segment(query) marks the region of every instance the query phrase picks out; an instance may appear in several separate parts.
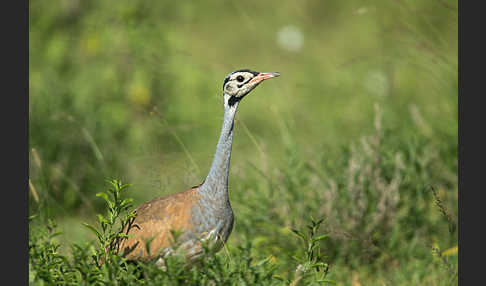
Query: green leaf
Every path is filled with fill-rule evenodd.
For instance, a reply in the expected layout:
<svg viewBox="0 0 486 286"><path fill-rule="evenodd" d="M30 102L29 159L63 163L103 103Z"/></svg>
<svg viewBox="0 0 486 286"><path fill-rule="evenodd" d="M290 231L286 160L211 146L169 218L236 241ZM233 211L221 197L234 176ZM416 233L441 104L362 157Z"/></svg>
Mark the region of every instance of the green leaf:
<svg viewBox="0 0 486 286"><path fill-rule="evenodd" d="M321 279L323 280L318 280L315 282L320 282L327 283L335 285L337 285L337 282L336 282L332 280L326 279Z"/></svg>
<svg viewBox="0 0 486 286"><path fill-rule="evenodd" d="M145 247L148 254L150 255L151 251L150 253L150 245L153 240L156 237L151 237L146 240L145 241Z"/></svg>
<svg viewBox="0 0 486 286"><path fill-rule="evenodd" d="M304 233L300 231L295 229L291 229L291 231L295 233L296 235L300 237L305 241L306 239L306 237Z"/></svg>
<svg viewBox="0 0 486 286"><path fill-rule="evenodd" d="M256 267L259 267L267 263L271 258L271 256L268 257L260 261L255 264Z"/></svg>
<svg viewBox="0 0 486 286"><path fill-rule="evenodd" d="M64 232L57 232L50 235L51 239L52 238L56 236L60 235Z"/></svg>
<svg viewBox="0 0 486 286"><path fill-rule="evenodd" d="M325 267L326 265L326 263L320 262L318 263L316 263L311 266L315 268L316 267Z"/></svg>
<svg viewBox="0 0 486 286"><path fill-rule="evenodd" d="M326 238L329 236L326 235L322 235L318 236L312 239L312 242L316 242Z"/></svg>
<svg viewBox="0 0 486 286"><path fill-rule="evenodd" d="M101 214L97 214L98 221L100 224L104 221L106 221L105 217Z"/></svg>
<svg viewBox="0 0 486 286"><path fill-rule="evenodd" d="M273 275L272 277L275 279L279 280L283 282L285 282L290 281L278 275ZM288 284L287 282L286 284Z"/></svg>
<svg viewBox="0 0 486 286"><path fill-rule="evenodd" d="M89 229L99 238L101 238L101 236L99 232L92 226L86 223L83 223L83 225Z"/></svg>
<svg viewBox="0 0 486 286"><path fill-rule="evenodd" d="M105 193L99 192L101 193L97 193L96 196L98 197L102 197L105 201L109 203L110 201L107 194Z"/></svg>
<svg viewBox="0 0 486 286"><path fill-rule="evenodd" d="M291 258L298 262L303 263L305 262L305 260L297 257L295 256L291 256Z"/></svg>

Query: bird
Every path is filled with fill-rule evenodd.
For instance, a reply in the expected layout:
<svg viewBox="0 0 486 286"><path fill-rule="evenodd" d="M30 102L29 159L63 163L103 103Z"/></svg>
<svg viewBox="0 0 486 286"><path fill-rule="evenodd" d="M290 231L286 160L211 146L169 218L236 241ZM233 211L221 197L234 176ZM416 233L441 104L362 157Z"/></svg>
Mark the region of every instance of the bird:
<svg viewBox="0 0 486 286"><path fill-rule="evenodd" d="M233 139L235 118L238 106L244 97L265 80L281 76L276 72L258 72L247 69L240 69L230 73L224 78L223 87L223 100L224 112L222 128L215 152L208 174L202 183L184 191L165 196L160 196L142 204L135 209L135 218L122 230L126 235L119 243L118 250L123 257L130 261L156 261L157 265L164 267L164 259L170 254L175 252L182 253L189 262L197 260L203 255L202 241L208 241L212 251L218 252L226 242L232 231L234 222L234 214L228 197L228 179ZM149 241L149 250L145 244ZM173 246L177 245L176 251Z"/></svg>

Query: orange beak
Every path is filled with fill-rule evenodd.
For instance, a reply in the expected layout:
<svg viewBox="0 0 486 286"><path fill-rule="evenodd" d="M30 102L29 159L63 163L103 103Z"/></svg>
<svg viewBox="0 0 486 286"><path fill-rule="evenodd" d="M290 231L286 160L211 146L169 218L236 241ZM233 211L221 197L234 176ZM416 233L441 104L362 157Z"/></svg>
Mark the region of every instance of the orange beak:
<svg viewBox="0 0 486 286"><path fill-rule="evenodd" d="M276 77L280 76L280 73L276 72L274 73L260 73L252 79L251 79L249 83L251 84L258 83L262 82L262 81L267 79Z"/></svg>

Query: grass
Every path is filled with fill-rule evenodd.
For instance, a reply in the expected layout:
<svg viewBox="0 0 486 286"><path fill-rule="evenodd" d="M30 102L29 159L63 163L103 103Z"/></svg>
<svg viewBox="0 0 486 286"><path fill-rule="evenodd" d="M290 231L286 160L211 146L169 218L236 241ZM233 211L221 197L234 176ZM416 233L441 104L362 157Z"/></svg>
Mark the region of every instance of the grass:
<svg viewBox="0 0 486 286"><path fill-rule="evenodd" d="M48 220L45 226L30 231L29 248L29 284L41 284L45 283L58 285L77 284L129 285L133 283L147 285L232 285L236 283L242 283L246 285L275 285L288 284L295 285L302 283L309 285L335 282L326 278L329 267L321 253L318 242L326 238L326 235L318 235L318 230L323 220L316 221L312 220L307 234L299 230L292 230L304 243L305 255L301 257L293 257L297 264L294 277L284 277L274 274L277 267L273 255L256 262L251 252L252 243L246 240L233 254L239 258L234 260L227 256L216 256L207 244L203 243L203 258L195 265L188 265L183 256L175 254L166 258L164 268L159 268L155 262L157 258L147 263L130 263L118 255L120 240L128 236L121 230L137 215L129 210L131 199L122 199L122 192L129 186L117 180L109 180L110 186L107 192L99 193L98 196L103 198L107 205L107 215L98 214L98 227L88 224L84 225L97 236L97 243L80 245L75 243L71 245L71 258L58 253L60 245L52 239L61 233L56 232L57 225L52 220ZM145 246L150 254L150 239ZM172 246L177 252L177 245Z"/></svg>
<svg viewBox="0 0 486 286"><path fill-rule="evenodd" d="M240 283L242 272L251 271L251 279L245 282L249 285L283 284L306 285L320 281L336 281L342 285L376 284L405 285L427 283L434 285L449 285L457 281L457 252L453 251L457 243L457 231L455 219L451 212L456 198L447 196L445 189L458 183L438 166L443 164L442 158L436 154L442 151L417 142L424 142L426 138L416 138L417 143L398 145L387 137L391 133L383 128L378 107L374 133L338 152L331 162L321 158L307 162L302 160L299 147L289 138L286 154L286 165L282 165L270 176L252 164L244 164L245 171L233 175L233 179L243 183L234 186L231 192L233 205L236 215L235 229L225 250L208 256L203 268L180 270L181 261L177 262L177 273L163 274L153 266L145 265L142 272L146 280L138 280L136 269L118 270L98 270L94 261L79 270L76 261L84 260L76 256L88 257L89 247L74 246L77 252L70 250L64 253L57 251L60 245L48 240L51 245L39 247L62 257L62 261L73 261L63 267L77 269L77 275L88 275L73 281L89 282L88 276L95 276L102 281L120 280L141 283L193 283L205 281L222 285ZM30 253L30 263L35 272L33 283L40 280L47 281L36 267L50 265L38 261L35 256L43 256L34 251ZM301 277L300 272L306 273L311 266L304 265L317 265L327 271ZM326 219L317 223L309 220L308 214ZM108 241L102 240L98 255L105 252ZM44 240L32 236L30 244L35 245ZM299 228L304 230L310 221L310 235L306 236ZM125 265L122 259L117 258L115 266ZM317 234L317 228L322 222L324 232ZM303 248L295 234L305 241ZM322 255L313 253L313 249L322 250ZM235 198L235 193L244 195ZM106 200L106 195L98 195Z"/></svg>
<svg viewBox="0 0 486 286"><path fill-rule="evenodd" d="M234 1L197 3L112 1L88 1L30 2L29 63L29 214L33 217L29 224L29 272L31 285L123 283L165 284L190 283L305 285L327 279L342 285L457 285L457 129L457 9L440 1L391 1L290 2ZM95 195L107 191L106 177L131 183L123 198L133 198L133 206L155 197L181 191L202 181L210 165L221 125L221 83L226 73L239 68L281 72L282 76L259 87L241 103L237 117L230 175L230 198L235 214L235 226L224 250L207 256L200 269L179 267L183 262L174 258L174 268L165 273L149 265L129 265L119 258L99 269L90 258L101 249L96 236L82 224L98 225L98 214L106 214L106 201ZM292 229L307 233L312 218L324 219L315 237L328 236L314 243L322 256L319 273L299 274L309 257L308 247ZM297 28L304 40L300 51L287 50L277 37L287 25Z"/></svg>

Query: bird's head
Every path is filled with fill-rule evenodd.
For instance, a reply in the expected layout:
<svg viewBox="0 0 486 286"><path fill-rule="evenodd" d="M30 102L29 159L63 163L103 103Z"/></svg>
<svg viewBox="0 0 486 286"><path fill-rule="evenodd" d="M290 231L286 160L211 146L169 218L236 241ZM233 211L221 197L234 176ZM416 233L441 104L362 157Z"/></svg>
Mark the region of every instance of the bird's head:
<svg viewBox="0 0 486 286"><path fill-rule="evenodd" d="M280 76L280 73L261 73L253 71L247 69L243 69L232 72L225 77L223 87L223 92L228 101L228 105L231 106L238 102L264 80Z"/></svg>

